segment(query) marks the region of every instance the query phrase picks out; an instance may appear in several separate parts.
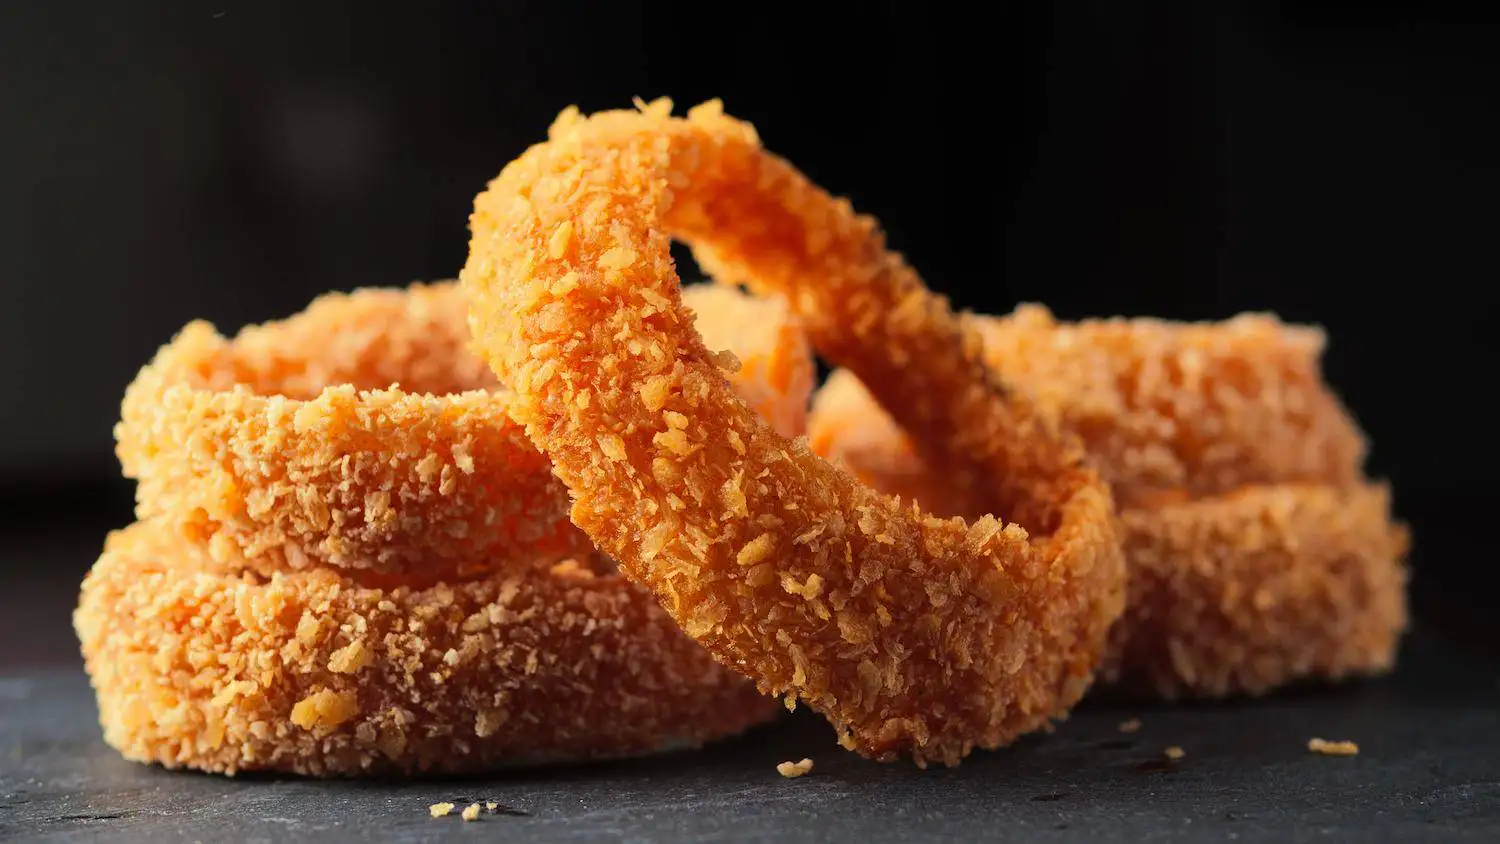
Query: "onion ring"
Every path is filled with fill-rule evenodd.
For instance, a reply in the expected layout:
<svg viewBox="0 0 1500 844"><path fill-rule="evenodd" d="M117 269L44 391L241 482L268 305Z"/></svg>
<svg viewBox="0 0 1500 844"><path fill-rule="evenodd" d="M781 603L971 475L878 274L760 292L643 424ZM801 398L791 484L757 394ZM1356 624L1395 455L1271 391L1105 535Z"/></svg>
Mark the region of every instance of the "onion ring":
<svg viewBox="0 0 1500 844"><path fill-rule="evenodd" d="M468 352L463 300L453 283L325 296L292 319L247 329L230 342L198 323L163 350L128 392L120 435L122 463L140 477L140 522L112 536L86 581L75 619L108 741L129 758L214 771L271 770L337 777L391 771L481 771L496 764L626 755L724 737L770 718L776 706L685 638L647 592L621 579L566 520L566 494L546 462L504 413L508 401L482 363ZM713 287L690 293L708 334L748 360L739 383L753 402L800 432L814 373L807 342L783 306ZM353 502L388 487L399 489L385 532L339 531L340 519L296 519L319 496ZM544 541L532 546L519 530L478 546L452 524L488 525L494 500L537 499ZM434 478L421 467L436 442L472 459L466 471L439 470L440 512L409 488ZM227 484L253 502L270 480L277 484L254 504L205 513L205 499ZM513 471L480 480L473 464L498 461ZM455 394L440 397L377 387L398 382ZM357 554L389 552L394 544L404 553L368 563ZM587 556L558 559L567 548L587 548ZM239 517L196 527L221 512Z"/></svg>
<svg viewBox="0 0 1500 844"><path fill-rule="evenodd" d="M772 717L778 707L687 639L647 593L616 574L597 575L579 565L513 566L475 580L422 587L371 587L331 569L262 575L223 572L194 545L157 524L140 522L113 534L85 581L74 622L97 697L106 741L131 760L214 772L273 771L323 776L354 776L390 772L452 773L488 770L498 765L615 757L698 744L737 733Z"/></svg>
<svg viewBox="0 0 1500 844"><path fill-rule="evenodd" d="M1150 321L1150 344L1122 349L1119 335L1100 343L1105 331L1074 330L1052 340L1033 335L988 357L1019 386L1044 392L1042 405L1082 429L1102 475L1136 484L1133 506L1121 509L1120 520L1129 577L1126 612L1115 628L1101 678L1124 692L1168 698L1257 694L1300 679L1329 679L1381 673L1391 668L1407 617L1404 560L1410 541L1405 527L1391 519L1387 489L1358 480L1363 441L1322 385L1320 373L1286 365L1308 351L1250 339L1271 326L1258 320L1236 320L1215 339L1213 326L1176 326ZM942 514L971 515L977 507L926 464L913 443L852 372L837 369L815 396L808 430L813 449L880 491L913 499ZM1142 369L1141 360L1185 360L1193 347L1219 348L1216 371L1257 375L1177 386L1175 394L1155 379L1124 379L1118 372ZM1234 483L1237 478L1295 479L1291 483L1251 484L1206 495L1145 482L1136 455L1162 454L1151 466L1218 465L1218 484L1200 480L1196 490ZM1212 455L1220 449L1180 433L1194 426L1241 439L1222 452L1248 459L1177 460L1180 454ZM1144 420L1165 418L1172 408L1218 408L1201 419L1151 427ZM1095 342L1108 351L1109 367L1072 368L1070 362L1102 359L1075 344ZM1259 404L1244 385L1254 385L1274 398ZM1322 411L1301 417L1278 409L1320 407ZM1324 443L1313 448L1296 440L1304 436ZM1016 332L1044 330L1034 322Z"/></svg>
<svg viewBox="0 0 1500 844"><path fill-rule="evenodd" d="M162 520L187 540L207 546L211 559L268 573L327 565L437 580L475 575L516 559L556 559L593 552L592 545L567 520L566 490L551 476L551 468L508 415L509 398L469 347L464 302L455 283L325 295L291 319L247 328L228 341L203 322L191 323L144 368L127 391L116 433L118 454L127 476L137 478L137 518ZM781 304L705 287L690 294L711 338L747 361L737 383L754 405L790 434L801 433L814 373L810 350L797 323Z"/></svg>
<svg viewBox="0 0 1500 844"><path fill-rule="evenodd" d="M971 316L983 338L986 362L1006 380L1034 396L1039 405L1082 439L1123 510L1179 490L1196 497L1267 483L1310 482L1346 485L1357 482L1366 451L1365 437L1322 377L1321 358L1327 339L1318 327L1284 324L1270 314L1246 313L1218 323L1186 323L1144 318L1119 318L1060 323L1041 305L1023 305L1008 317Z"/></svg>
<svg viewBox="0 0 1500 844"><path fill-rule="evenodd" d="M1384 673L1394 665L1399 641L1407 623L1405 556L1410 543L1406 527L1391 522L1387 487L1369 484L1346 486L1281 484L1253 487L1183 503L1121 512L1129 581L1126 612L1114 631L1102 678L1124 693L1168 699L1260 694L1299 680L1333 680Z"/></svg>
<svg viewBox="0 0 1500 844"><path fill-rule="evenodd" d="M725 664L755 679L764 692L806 702L833 722L843 745L872 758L955 764L975 747L996 747L1062 716L1089 685L1108 631L1123 605L1123 567L1107 489L1080 456L1010 406L948 310L882 242L875 226L761 149L753 130L709 103L676 120L660 100L635 112L605 112L583 120L570 109L476 199L469 259L462 274L478 348L516 395L511 411L575 496L572 519L634 579L649 585L683 629ZM889 369L892 390L930 385L932 405L912 410L937 428L986 434L961 439L982 445L1006 512L1034 531L987 516L972 523L931 518L875 492L772 429L733 394L719 369L729 363L706 349L683 306L669 250L669 232L691 242L714 277L787 291L819 352L864 361L863 374Z"/></svg>

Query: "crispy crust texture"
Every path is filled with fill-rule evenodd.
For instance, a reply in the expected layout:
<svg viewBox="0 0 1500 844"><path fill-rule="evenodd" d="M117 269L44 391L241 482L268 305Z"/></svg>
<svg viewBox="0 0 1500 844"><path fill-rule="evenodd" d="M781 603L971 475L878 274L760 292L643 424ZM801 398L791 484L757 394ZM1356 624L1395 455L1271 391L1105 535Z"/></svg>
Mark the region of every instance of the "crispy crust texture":
<svg viewBox="0 0 1500 844"><path fill-rule="evenodd" d="M1007 344L1010 356L1023 347L1032 358L991 357L1021 384L1049 391L1046 404L1066 420L1094 419L1088 438L1103 476L1139 480L1133 455L1154 452L1170 457L1153 465L1187 466L1170 424L1162 425L1156 448L1140 422L1169 408L1219 407L1219 415L1254 420L1238 426L1197 421L1200 430L1240 431L1242 461L1219 460L1222 484L1232 477L1313 478L1296 482L1255 485L1195 496L1191 489L1141 485L1119 517L1130 580L1125 614L1114 629L1103 676L1120 693L1168 698L1257 694L1300 679L1334 679L1389 670L1407 620L1405 556L1410 542L1406 527L1393 520L1386 488L1359 480L1355 443L1341 413L1325 402L1321 420L1276 419L1277 402L1258 407L1249 392L1226 398L1213 381L1194 382L1205 395L1170 395L1152 378L1143 385L1099 374L1105 383L1094 386L1085 370L1076 372L1045 356L1060 348L1062 360L1090 359L1094 354L1069 347L1084 340L1075 332L1071 339ZM838 369L816 394L808 428L813 449L882 491L920 501L937 512L966 514L976 507L925 463L912 441L851 372ZM1246 358L1228 368L1272 381L1287 348L1255 341L1234 352ZM1317 371L1265 388L1273 397L1323 391ZM1197 345L1229 348L1246 323L1231 321L1226 338L1214 339L1208 326L1183 327ZM1293 462L1296 454L1342 456L1278 471L1278 461ZM1171 348L1170 326L1153 323L1154 348ZM1322 431L1331 448L1304 448L1295 440ZM1119 410L1118 431L1109 430L1105 408L1154 408L1137 412ZM1069 407L1068 384L1076 387L1081 410ZM1146 358L1145 350L1118 349L1111 353ZM1260 430L1267 439L1256 442L1246 432ZM1318 404L1310 400L1290 403L1296 409ZM1150 402L1132 390L1155 395Z"/></svg>
<svg viewBox="0 0 1500 844"><path fill-rule="evenodd" d="M598 575L569 561L553 567L517 566L470 581L421 587L371 587L329 569L262 576L219 572L198 547L154 523L142 522L110 535L105 551L86 578L74 622L98 699L105 740L130 760L216 772L273 771L325 776L483 771L504 764L632 755L729 736L772 717L778 707L684 636L646 592L614 574Z"/></svg>
<svg viewBox="0 0 1500 844"><path fill-rule="evenodd" d="M496 372L516 390L512 411L575 496L572 519L633 578L651 586L674 619L723 663L755 679L763 691L807 703L830 719L845 746L874 758L956 763L974 747L996 747L1063 715L1087 688L1123 599L1123 567L1107 489L1071 447L1010 403L977 355L979 344L898 256L886 251L876 225L761 148L752 128L707 103L676 120L663 100L634 112L564 113L541 143L510 164L476 201L469 260L463 273L477 344ZM785 294L819 351L884 381L893 392L938 397L911 410L928 426L980 447L999 511L1020 522L940 520L881 495L774 431L731 392L722 371L734 363L707 351L683 305L668 243L672 234L689 241L715 277Z"/></svg>
<svg viewBox="0 0 1500 844"><path fill-rule="evenodd" d="M137 513L204 547L221 566L248 566L266 574L324 565L427 580L472 576L521 559L552 560L591 553L593 545L567 521L567 492L508 413L509 397L469 346L465 304L455 283L324 295L295 317L245 329L231 341L200 321L190 324L143 369L127 391L116 433L118 455L127 475L137 479ZM726 290L703 288L690 295L711 339L747 361L737 386L787 433L801 433L815 371L804 335L785 307Z"/></svg>
<svg viewBox="0 0 1500 844"><path fill-rule="evenodd" d="M683 303L693 312L697 329L709 350L734 353L740 365L729 377L739 395L781 435L790 439L805 434L809 404L815 388L816 370L812 350L800 319L779 299L754 297L730 287L700 283L683 288Z"/></svg>
<svg viewBox="0 0 1500 844"><path fill-rule="evenodd" d="M165 348L128 391L118 447L127 472L140 478L138 523L113 535L85 582L75 620L108 742L130 759L219 772L282 771L324 776L482 771L503 764L630 755L726 737L772 717L778 707L684 636L647 590L625 581L567 519L567 492L507 412L509 400L467 344L466 309L455 284L328 295L292 319L247 329L231 341L196 323ZM814 374L808 344L785 307L706 287L690 295L710 339L750 362L739 384L757 405L799 434Z"/></svg>
<svg viewBox="0 0 1500 844"><path fill-rule="evenodd" d="M1121 513L1130 578L1126 614L1114 631L1104 677L1126 694L1172 698L1260 694L1298 680L1332 680L1383 673L1393 667L1400 638L1407 624L1405 556L1410 542L1406 527L1392 523L1388 490L1383 485L1280 485L1253 487L1185 503Z"/></svg>
<svg viewBox="0 0 1500 844"><path fill-rule="evenodd" d="M1007 317L971 316L984 340L985 360L1009 382L1035 396L1039 405L1082 439L1123 509L1184 492L1194 498L1266 483L1318 482L1345 485L1358 481L1366 449L1364 435L1322 378L1321 357L1327 339L1319 328L1287 325L1269 314L1244 314L1219 323L1185 323L1146 318L1110 318L1061 324L1041 305L1024 305Z"/></svg>

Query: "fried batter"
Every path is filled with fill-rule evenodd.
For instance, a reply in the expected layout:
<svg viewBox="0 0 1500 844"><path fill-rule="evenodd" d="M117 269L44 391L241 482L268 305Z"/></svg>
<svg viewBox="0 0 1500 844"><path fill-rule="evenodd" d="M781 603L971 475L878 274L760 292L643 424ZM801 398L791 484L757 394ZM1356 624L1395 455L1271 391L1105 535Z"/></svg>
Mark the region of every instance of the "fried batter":
<svg viewBox="0 0 1500 844"><path fill-rule="evenodd" d="M271 575L221 573L195 545L148 521L111 534L104 552L87 577L74 621L97 697L106 741L131 760L216 772L277 771L323 776L483 771L504 764L621 756L696 744L736 733L770 718L777 706L683 635L647 592L615 574L594 575L586 565L514 566L478 579L423 587L372 587L328 568Z"/></svg>
<svg viewBox="0 0 1500 844"><path fill-rule="evenodd" d="M246 329L228 341L203 322L191 323L144 368L126 393L116 449L127 476L137 478L137 518L162 520L187 540L205 545L214 560L270 573L326 565L435 580L477 574L519 559L545 561L592 552L592 544L567 520L567 490L551 475L551 466L508 416L509 397L470 349L463 298L453 283L324 295L296 317ZM746 362L735 382L749 401L788 434L802 433L814 371L804 335L783 305L705 286L688 296L710 341Z"/></svg>
<svg viewBox="0 0 1500 844"><path fill-rule="evenodd" d="M1124 489L1121 528L1130 580L1125 614L1114 630L1103 677L1122 690L1168 698L1259 693L1302 678L1334 679L1389 670L1406 623L1406 527L1392 520L1387 490L1360 480L1363 437L1323 383L1316 359L1322 336L1309 329L1283 327L1268 317L1242 317L1218 325L1114 320L1061 326L1033 306L1007 318L974 317L983 328L989 364L1083 436L1102 475ZM808 428L813 449L887 494L905 496L943 514L971 515L981 510L919 455L913 442L849 370L837 370L816 394Z"/></svg>
<svg viewBox="0 0 1500 844"><path fill-rule="evenodd" d="M803 701L832 720L845 746L874 758L955 763L975 747L995 747L1062 716L1087 687L1123 598L1123 568L1106 486L1081 463L1082 449L1052 434L992 381L974 339L899 257L885 250L875 223L820 190L787 163L764 152L751 128L707 104L676 120L662 101L633 112L563 113L544 142L512 162L476 201L469 260L462 274L478 348L516 395L511 410L575 496L572 519L633 578L650 585L674 619L722 662L755 679L765 692ZM999 511L1021 522L938 520L875 492L776 432L731 392L722 371L735 363L706 349L684 307L668 246L674 233L690 242L714 277L784 292L821 353L882 376L891 392L938 397L911 410L934 431L948 431L983 454Z"/></svg>

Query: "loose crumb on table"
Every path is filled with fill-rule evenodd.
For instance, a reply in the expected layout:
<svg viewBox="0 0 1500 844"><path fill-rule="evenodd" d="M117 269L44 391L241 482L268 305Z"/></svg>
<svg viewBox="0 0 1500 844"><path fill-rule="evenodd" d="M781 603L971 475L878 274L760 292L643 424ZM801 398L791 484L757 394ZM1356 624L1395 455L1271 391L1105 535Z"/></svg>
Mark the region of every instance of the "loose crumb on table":
<svg viewBox="0 0 1500 844"><path fill-rule="evenodd" d="M790 778L799 777L806 774L812 770L814 763L810 758L805 758L798 762L783 761L777 765L777 770L783 777Z"/></svg>
<svg viewBox="0 0 1500 844"><path fill-rule="evenodd" d="M1163 752L1164 756L1169 760L1174 761L1178 761L1185 757L1185 751L1179 746L1168 746Z"/></svg>
<svg viewBox="0 0 1500 844"><path fill-rule="evenodd" d="M1319 754L1337 756L1353 756L1358 754L1359 750L1358 745L1352 741L1330 741L1319 738L1311 738L1307 745L1309 751Z"/></svg>
<svg viewBox="0 0 1500 844"><path fill-rule="evenodd" d="M443 817L451 813L455 807L455 804L448 802L439 802L429 806L429 810L431 817L436 818Z"/></svg>
<svg viewBox="0 0 1500 844"><path fill-rule="evenodd" d="M1119 733L1132 733L1136 732L1141 728L1142 724L1141 720L1137 718L1132 718L1122 722L1118 726Z"/></svg>
<svg viewBox="0 0 1500 844"><path fill-rule="evenodd" d="M461 813L462 819L467 822L476 820L480 813L481 808L479 802L469 804Z"/></svg>

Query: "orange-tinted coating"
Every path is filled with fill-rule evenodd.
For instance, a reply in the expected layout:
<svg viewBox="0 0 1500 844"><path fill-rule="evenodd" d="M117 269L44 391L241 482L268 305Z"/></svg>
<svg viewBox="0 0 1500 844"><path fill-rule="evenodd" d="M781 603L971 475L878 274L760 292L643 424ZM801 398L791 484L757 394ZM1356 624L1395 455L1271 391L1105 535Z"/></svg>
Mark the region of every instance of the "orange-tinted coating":
<svg viewBox="0 0 1500 844"><path fill-rule="evenodd" d="M763 691L805 701L832 721L846 746L875 758L955 763L975 747L995 747L1062 715L1086 690L1123 597L1123 568L1106 487L1080 463L1081 451L1043 429L991 382L974 339L899 257L885 250L876 226L762 149L752 129L708 104L677 120L660 101L635 112L563 113L548 138L511 163L475 202L470 255L463 273L477 345L516 396L511 410L575 496L572 519L633 578L649 585L681 626L724 663L756 679ZM705 348L683 303L668 246L673 233L689 241L716 278L784 292L821 352L887 378L889 390L938 398L912 413L982 449L1000 511L1024 524L934 519L877 493L775 432L732 393L721 370L734 364Z"/></svg>
<svg viewBox="0 0 1500 844"><path fill-rule="evenodd" d="M127 392L116 433L118 454L127 475L138 479L137 517L163 520L185 539L205 545L214 560L270 572L325 564L426 580L469 576L521 559L541 561L592 552L592 544L568 522L566 489L551 475L551 468L508 415L509 398L479 359L470 352L464 302L454 283L324 295L295 317L245 329L228 341L203 322L191 323L145 367ZM691 295L712 340L748 363L738 387L787 432L800 434L814 371L804 336L782 305L707 287Z"/></svg>
<svg viewBox="0 0 1500 844"><path fill-rule="evenodd" d="M1114 632L1103 678L1129 691L1167 698L1259 693L1301 678L1333 679L1388 670L1407 622L1404 560L1408 544L1406 528L1392 519L1385 488L1347 479L1350 467L1343 459L1320 466L1315 460L1268 474L1318 481L1248 485L1226 492L1196 496L1190 488L1140 490L1120 517L1129 578L1127 607ZM808 428L813 449L883 492L914 499L940 513L968 514L975 508L918 455L911 440L850 371L837 370L816 394ZM1062 418L1103 420L1099 407L1144 405L1112 379L1100 386L1044 357L1068 342L1035 339L1024 360L1000 356L995 364L1025 380L1050 372L1048 403ZM1091 428L1091 441L1103 476L1139 478L1118 442L1134 440L1137 453L1153 451L1147 434L1117 419L1132 435L1113 435L1105 424ZM1221 425L1217 431L1257 428L1279 433L1244 448L1288 462L1301 446L1295 441L1299 426L1274 422L1274 407L1239 410L1238 414L1263 420L1256 426ZM1228 400L1159 395L1165 407L1237 406L1251 397ZM1274 363L1255 360L1256 348L1241 348L1240 371L1267 372ZM1172 454L1170 435L1178 426L1162 428L1159 453ZM1294 393L1293 386L1272 384L1266 388L1276 396ZM1313 374L1300 389L1320 392L1320 376ZM1062 357L1075 360L1092 356L1074 348ZM1332 416L1311 430L1336 430ZM1203 338L1209 345L1228 346L1229 338ZM1113 393L1121 398L1108 406L1095 399ZM1274 344L1258 351L1280 357ZM1208 325L1184 330L1209 332ZM1077 398L1062 389L1075 386Z"/></svg>
<svg viewBox="0 0 1500 844"><path fill-rule="evenodd" d="M217 772L274 771L326 776L484 771L505 764L630 755L719 739L770 719L779 707L684 636L646 591L615 574L598 575L569 561L552 567L516 565L473 580L424 586L371 587L329 568L271 575L221 572L196 545L153 523L141 522L112 534L85 582L74 622L97 697L106 741L131 760Z"/></svg>
<svg viewBox="0 0 1500 844"><path fill-rule="evenodd" d="M1034 396L1041 407L1079 435L1123 509L1162 493L1183 490L1196 497L1271 482L1328 482L1342 485L1358 481L1366 447L1362 432L1323 379L1319 360L1327 339L1319 328L1284 324L1268 314L1243 314L1222 322L1185 323L1146 318L1093 319L1074 323L1057 322L1041 305L1025 305L1006 317L972 317L984 340L985 360L1006 380Z"/></svg>

